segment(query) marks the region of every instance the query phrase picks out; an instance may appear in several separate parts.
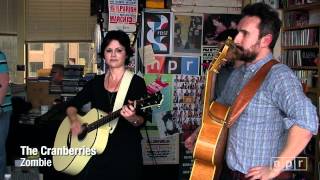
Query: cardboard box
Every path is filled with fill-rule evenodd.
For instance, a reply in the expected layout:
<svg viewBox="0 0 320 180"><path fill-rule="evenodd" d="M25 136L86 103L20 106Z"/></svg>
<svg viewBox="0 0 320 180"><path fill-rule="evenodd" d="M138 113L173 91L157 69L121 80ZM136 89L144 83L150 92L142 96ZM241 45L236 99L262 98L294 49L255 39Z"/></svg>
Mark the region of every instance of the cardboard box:
<svg viewBox="0 0 320 180"><path fill-rule="evenodd" d="M60 97L60 95L54 94L49 94L49 82L30 81L28 81L27 84L27 100L31 102L32 104L33 109L40 109L41 104L42 105L46 105L50 106L53 104L54 100Z"/></svg>

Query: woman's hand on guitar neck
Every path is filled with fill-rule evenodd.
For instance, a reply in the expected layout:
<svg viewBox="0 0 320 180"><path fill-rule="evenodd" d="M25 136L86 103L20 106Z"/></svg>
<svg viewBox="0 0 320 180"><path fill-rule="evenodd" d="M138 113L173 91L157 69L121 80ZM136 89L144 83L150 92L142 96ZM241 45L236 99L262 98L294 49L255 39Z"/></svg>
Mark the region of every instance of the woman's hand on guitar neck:
<svg viewBox="0 0 320 180"><path fill-rule="evenodd" d="M125 119L133 125L136 126L140 126L143 122L144 121L142 116L137 115L136 112L134 105L133 107L134 101L129 100L129 104L128 105L124 105L121 110L120 113Z"/></svg>

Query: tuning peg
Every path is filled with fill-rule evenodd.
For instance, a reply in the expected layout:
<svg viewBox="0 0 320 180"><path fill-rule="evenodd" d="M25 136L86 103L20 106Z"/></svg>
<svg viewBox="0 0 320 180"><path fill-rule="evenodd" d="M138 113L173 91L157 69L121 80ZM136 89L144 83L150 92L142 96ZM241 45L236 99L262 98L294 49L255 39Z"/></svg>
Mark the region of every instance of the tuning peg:
<svg viewBox="0 0 320 180"><path fill-rule="evenodd" d="M225 58L221 59L226 62L227 62L227 59Z"/></svg>
<svg viewBox="0 0 320 180"><path fill-rule="evenodd" d="M214 72L218 74L220 72L218 70L214 69L213 70Z"/></svg>

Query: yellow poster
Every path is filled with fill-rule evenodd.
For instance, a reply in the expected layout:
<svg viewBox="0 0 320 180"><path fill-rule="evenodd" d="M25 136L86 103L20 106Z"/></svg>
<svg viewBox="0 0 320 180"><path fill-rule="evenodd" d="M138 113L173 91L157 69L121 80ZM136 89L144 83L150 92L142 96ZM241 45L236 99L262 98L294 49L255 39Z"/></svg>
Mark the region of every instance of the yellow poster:
<svg viewBox="0 0 320 180"><path fill-rule="evenodd" d="M164 9L165 7L164 0L146 0L146 8L151 8L160 9Z"/></svg>

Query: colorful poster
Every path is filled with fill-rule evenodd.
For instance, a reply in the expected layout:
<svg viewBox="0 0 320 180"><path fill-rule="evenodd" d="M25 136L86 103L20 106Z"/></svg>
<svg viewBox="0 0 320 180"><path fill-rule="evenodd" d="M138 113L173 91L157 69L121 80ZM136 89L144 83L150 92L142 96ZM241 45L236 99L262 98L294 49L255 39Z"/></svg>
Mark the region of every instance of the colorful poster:
<svg viewBox="0 0 320 180"><path fill-rule="evenodd" d="M143 46L145 46L151 44L154 52L156 54L170 54L171 35L170 31L171 27L171 12L144 12L143 15L143 38L142 36Z"/></svg>
<svg viewBox="0 0 320 180"><path fill-rule="evenodd" d="M119 0L108 0L108 5L109 19L108 30L121 30L127 32L134 32L136 31L136 27L138 11L138 0L125 0L127 1Z"/></svg>
<svg viewBox="0 0 320 180"><path fill-rule="evenodd" d="M204 24L203 29L204 27L203 34L203 45L217 46L218 43L215 38L221 33L226 30L229 29L235 29L237 28L237 24L242 16L235 14L204 14Z"/></svg>
<svg viewBox="0 0 320 180"><path fill-rule="evenodd" d="M147 85L152 83L156 81L157 79L161 79L161 83L162 82L169 84L164 88L161 91L161 92L163 96L163 101L160 107L158 108L154 108L152 109L153 113L160 112L164 112L168 111L172 109L172 75L168 74L145 74L144 78Z"/></svg>
<svg viewBox="0 0 320 180"><path fill-rule="evenodd" d="M172 114L173 118L172 118L175 123L175 125L179 130L182 134L182 141L183 141L192 134L192 133L200 124L201 119L202 115L202 97L204 86L203 80L203 76L181 75L174 75L173 78L173 107Z"/></svg>
<svg viewBox="0 0 320 180"><path fill-rule="evenodd" d="M157 126L157 128L150 128L153 129L157 129L159 134L161 138L173 135L177 133L182 133L182 139L185 140L199 125L201 120L202 110L202 101L201 99L204 87L203 76L193 75L183 75L179 74L175 75L167 74L146 74L144 78L148 85L153 83L160 79L161 80L161 84L166 83L169 85L161 90L164 99L160 107L152 109L152 122L150 126ZM147 122L147 127L149 125Z"/></svg>
<svg viewBox="0 0 320 180"><path fill-rule="evenodd" d="M219 47L217 46L202 46L202 53L201 66L200 64L201 68L201 75L204 75L206 71L209 67L209 66L212 61L216 56L219 51Z"/></svg>
<svg viewBox="0 0 320 180"><path fill-rule="evenodd" d="M146 66L146 73L156 73L175 74L180 74L195 75L199 75L199 68L200 62L199 57L187 56L157 56L155 57L156 61L154 64L150 64Z"/></svg>
<svg viewBox="0 0 320 180"><path fill-rule="evenodd" d="M201 53L202 38L203 16L199 14L188 14L184 13L186 14L175 14L174 17L174 53L177 54L182 53L186 54L195 53Z"/></svg>
<svg viewBox="0 0 320 180"><path fill-rule="evenodd" d="M165 8L165 1L163 0L146 0L146 8L157 9L161 9Z"/></svg>
<svg viewBox="0 0 320 180"><path fill-rule="evenodd" d="M175 134L180 133L180 131L174 118L171 110L169 111L159 112L153 113L152 119L156 119L157 123L157 125L159 133L159 137L162 138L167 137L165 136L170 136Z"/></svg>

